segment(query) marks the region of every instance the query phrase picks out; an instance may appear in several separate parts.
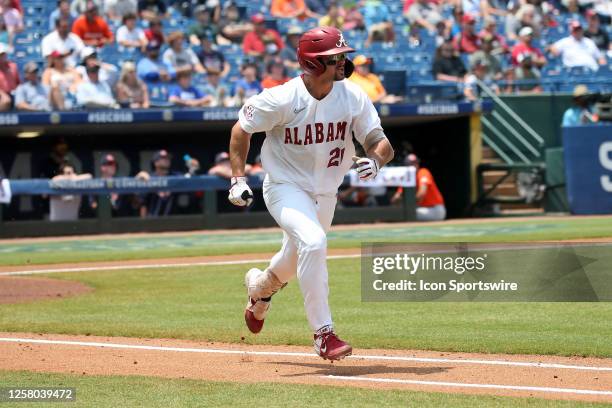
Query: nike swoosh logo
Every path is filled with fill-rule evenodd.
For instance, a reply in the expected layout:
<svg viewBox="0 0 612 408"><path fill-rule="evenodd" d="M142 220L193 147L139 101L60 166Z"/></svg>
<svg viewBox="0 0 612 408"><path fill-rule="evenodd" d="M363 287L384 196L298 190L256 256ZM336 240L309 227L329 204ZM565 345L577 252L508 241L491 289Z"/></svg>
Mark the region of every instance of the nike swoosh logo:
<svg viewBox="0 0 612 408"><path fill-rule="evenodd" d="M296 115L300 113L301 112L307 108L305 107L304 107L300 109L294 108L294 114L296 114Z"/></svg>

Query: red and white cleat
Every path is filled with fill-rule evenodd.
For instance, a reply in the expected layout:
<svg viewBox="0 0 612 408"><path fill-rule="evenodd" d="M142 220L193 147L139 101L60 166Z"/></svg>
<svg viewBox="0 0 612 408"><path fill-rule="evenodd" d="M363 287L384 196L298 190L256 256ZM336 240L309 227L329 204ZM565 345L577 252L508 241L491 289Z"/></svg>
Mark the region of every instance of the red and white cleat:
<svg viewBox="0 0 612 408"><path fill-rule="evenodd" d="M265 317L270 307L271 301L255 300L249 297L248 303L247 303L244 316L246 324L248 328L252 333L257 334L262 330L264 322Z"/></svg>
<svg viewBox="0 0 612 408"><path fill-rule="evenodd" d="M340 339L333 331L332 326L325 326L317 331L314 335L314 348L316 353L325 360L338 361L352 354L352 346Z"/></svg>

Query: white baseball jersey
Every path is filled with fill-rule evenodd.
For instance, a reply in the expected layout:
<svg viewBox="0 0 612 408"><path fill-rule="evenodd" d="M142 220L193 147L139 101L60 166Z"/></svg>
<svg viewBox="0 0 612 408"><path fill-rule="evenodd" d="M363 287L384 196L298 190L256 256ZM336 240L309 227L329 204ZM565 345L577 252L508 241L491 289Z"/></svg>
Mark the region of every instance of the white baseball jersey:
<svg viewBox="0 0 612 408"><path fill-rule="evenodd" d="M262 164L271 182L291 183L312 194L335 194L345 175L353 164L352 159L355 149L352 139L352 133L359 143L363 144L368 134L375 129L382 129L379 116L368 96L359 86L347 80L335 81L331 92L321 100L317 100L308 92L302 78L298 76L282 85L267 89L247 101L239 113L239 121L242 128L246 133L266 132L266 137L261 152Z"/></svg>

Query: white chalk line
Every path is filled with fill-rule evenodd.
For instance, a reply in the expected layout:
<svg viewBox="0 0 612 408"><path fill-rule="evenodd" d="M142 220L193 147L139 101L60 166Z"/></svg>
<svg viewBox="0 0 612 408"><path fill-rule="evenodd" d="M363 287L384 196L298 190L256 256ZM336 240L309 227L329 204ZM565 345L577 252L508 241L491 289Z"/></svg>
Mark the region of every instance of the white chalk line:
<svg viewBox="0 0 612 408"><path fill-rule="evenodd" d="M273 356L298 357L313 357L318 359L320 357L313 353L266 351L252 351L225 349L195 348L160 346L141 345L99 342L89 342L62 340L36 339L5 337L0 339L1 342L43 344L77 346L143 350L200 353ZM542 368L552 368L576 370L601 371L612 371L612 367L587 366L583 365L568 365L552 363L532 362L526 362L498 360L458 359L397 356L357 355L353 355L346 358L360 360L398 361L411 362L434 363L510 366Z"/></svg>
<svg viewBox="0 0 612 408"><path fill-rule="evenodd" d="M410 380L372 377L358 377L331 375L319 376L322 378L337 380L358 381L384 383L393 383L436 386L442 386L462 388L473 388L496 389L508 390L529 391L552 393L562 393L588 395L601 395L612 396L612 391L607 391L580 389L564 388L527 386L515 385L484 384L447 382L437 381Z"/></svg>
<svg viewBox="0 0 612 408"><path fill-rule="evenodd" d="M238 265L256 263L268 263L272 257L265 259L234 260L228 261L207 261L187 263L146 264L120 265L81 267L58 268L50 269L18 270L12 271L0 272L0 276L30 275L39 274L68 273L99 271L112 271L134 269L147 269L170 268L182 267L211 266ZM330 255L326 259L342 259L359 258L362 254L350 254L346 255Z"/></svg>

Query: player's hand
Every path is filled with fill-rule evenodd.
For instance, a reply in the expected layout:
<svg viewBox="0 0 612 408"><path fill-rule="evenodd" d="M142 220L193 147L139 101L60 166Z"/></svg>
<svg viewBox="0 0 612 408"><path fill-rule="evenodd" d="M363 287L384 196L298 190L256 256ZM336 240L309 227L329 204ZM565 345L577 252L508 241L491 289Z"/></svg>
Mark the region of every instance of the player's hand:
<svg viewBox="0 0 612 408"><path fill-rule="evenodd" d="M252 205L253 201L253 194L247 183L247 178L243 176L241 177L231 177L231 186L228 197L229 201L233 204L240 207L248 207Z"/></svg>
<svg viewBox="0 0 612 408"><path fill-rule="evenodd" d="M360 180L366 181L373 179L377 176L379 169L379 164L376 159L366 157L362 158L353 155L352 159L357 165L356 169L358 173Z"/></svg>

